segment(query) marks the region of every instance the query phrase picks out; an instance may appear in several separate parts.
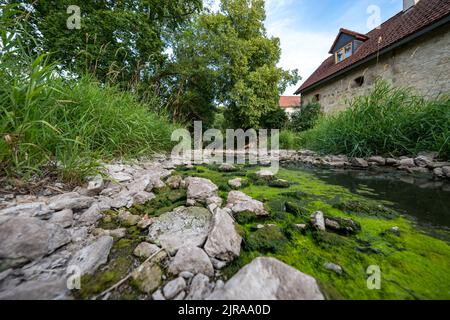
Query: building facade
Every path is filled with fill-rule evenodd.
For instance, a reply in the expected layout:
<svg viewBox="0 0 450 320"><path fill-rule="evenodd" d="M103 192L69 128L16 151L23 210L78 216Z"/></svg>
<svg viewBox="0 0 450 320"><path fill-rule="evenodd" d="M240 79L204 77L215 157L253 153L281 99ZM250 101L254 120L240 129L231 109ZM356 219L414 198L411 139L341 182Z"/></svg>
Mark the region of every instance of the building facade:
<svg viewBox="0 0 450 320"><path fill-rule="evenodd" d="M443 94L450 93L450 1L432 0L404 0L404 10L384 23L378 28L365 35L345 29L341 29L330 51L331 55L295 93L301 94L302 104L318 101L321 105L324 112L328 113L343 110L347 105L347 101L357 96L366 94L372 89L377 79L383 79L395 86L412 88L416 93L432 98Z"/></svg>

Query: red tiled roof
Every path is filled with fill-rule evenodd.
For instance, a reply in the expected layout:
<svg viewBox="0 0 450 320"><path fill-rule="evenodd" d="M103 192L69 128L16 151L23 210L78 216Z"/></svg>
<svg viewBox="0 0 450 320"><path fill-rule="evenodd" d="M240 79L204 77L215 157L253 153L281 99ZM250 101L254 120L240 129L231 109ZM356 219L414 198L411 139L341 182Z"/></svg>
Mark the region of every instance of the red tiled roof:
<svg viewBox="0 0 450 320"><path fill-rule="evenodd" d="M279 102L279 106L282 108L291 108L300 107L301 103L301 99L300 96L280 96Z"/></svg>
<svg viewBox="0 0 450 320"><path fill-rule="evenodd" d="M362 41L364 41L368 40L368 37L365 35L343 28L341 28L338 35L333 43L332 47L330 49L329 53L332 54L335 46L340 37L341 34L344 33L349 35L355 37L355 39Z"/></svg>
<svg viewBox="0 0 450 320"><path fill-rule="evenodd" d="M299 94L310 87L319 82L335 75L343 71L356 63L376 56L377 52L387 49L402 40L449 16L450 12L450 0L421 0L412 8L404 12L402 11L390 19L383 23L379 29L374 29L367 34L368 39L357 49L351 57L337 64L333 55L327 58L322 64L302 85L294 94Z"/></svg>

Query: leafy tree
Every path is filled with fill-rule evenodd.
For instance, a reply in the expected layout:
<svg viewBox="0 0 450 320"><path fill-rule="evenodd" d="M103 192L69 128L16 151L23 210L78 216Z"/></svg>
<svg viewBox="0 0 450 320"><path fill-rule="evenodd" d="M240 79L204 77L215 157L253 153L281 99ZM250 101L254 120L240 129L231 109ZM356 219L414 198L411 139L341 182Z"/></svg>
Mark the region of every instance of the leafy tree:
<svg viewBox="0 0 450 320"><path fill-rule="evenodd" d="M321 107L319 103L311 103L301 107L301 109L293 114L291 118L290 126L293 131L300 132L308 130L314 127L321 114Z"/></svg>
<svg viewBox="0 0 450 320"><path fill-rule="evenodd" d="M128 0L106 1L64 0L43 0L35 1L9 0L5 3L28 3L23 6L30 11L30 21L33 27L30 31L36 39L40 39L40 45L44 51L52 53L52 60L57 61L62 70L69 70L78 74L87 73L92 73L101 81L118 83L133 90L148 90L153 78L166 60L166 56L164 52L166 48L165 33L172 32L188 21L192 14L199 11L202 6L201 0ZM81 15L81 29L69 30L66 25L69 15L66 9L71 5L76 5L80 7Z"/></svg>
<svg viewBox="0 0 450 320"><path fill-rule="evenodd" d="M225 114L226 120L235 127L246 128L259 128L264 116L277 109L279 96L285 89L287 85L298 82L297 71L289 72L277 67L281 52L279 39L268 37L264 26L265 12L263 0L221 0L221 9L217 12L204 11L181 36L176 39L174 46L175 65L172 70L177 69L170 85L180 90L177 101L183 101L183 108L190 110L195 110L204 117L213 111L213 105L219 104L228 108ZM180 104L175 104L175 111L179 108ZM201 96L204 100L191 98Z"/></svg>
<svg viewBox="0 0 450 320"><path fill-rule="evenodd" d="M261 122L261 126L266 129L281 129L285 128L289 121L289 117L288 116L284 110L278 107L278 108L272 110L265 114Z"/></svg>

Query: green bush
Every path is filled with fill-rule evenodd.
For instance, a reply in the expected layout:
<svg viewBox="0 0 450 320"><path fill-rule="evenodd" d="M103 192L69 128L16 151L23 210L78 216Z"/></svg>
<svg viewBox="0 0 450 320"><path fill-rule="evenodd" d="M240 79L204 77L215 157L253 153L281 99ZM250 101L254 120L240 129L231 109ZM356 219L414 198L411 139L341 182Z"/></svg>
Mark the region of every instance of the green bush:
<svg viewBox="0 0 450 320"><path fill-rule="evenodd" d="M260 124L262 128L267 129L281 129L285 128L288 123L289 119L286 113L283 109L277 107L277 108L269 112L262 117L261 122Z"/></svg>
<svg viewBox="0 0 450 320"><path fill-rule="evenodd" d="M322 117L314 128L301 134L301 143L304 147L328 154L346 154L350 156L391 155L393 156L408 155L414 155L421 151L437 151L442 158L450 159L450 100L448 96L442 96L438 99L428 100L414 94L408 89L392 87L383 81L379 81L368 95L355 98L350 104L349 108L342 112Z"/></svg>
<svg viewBox="0 0 450 320"><path fill-rule="evenodd" d="M305 131L313 128L317 121L321 115L321 108L320 104L316 103L312 103L302 106L300 110L293 113L290 122L290 126L289 126L292 131L299 132Z"/></svg>

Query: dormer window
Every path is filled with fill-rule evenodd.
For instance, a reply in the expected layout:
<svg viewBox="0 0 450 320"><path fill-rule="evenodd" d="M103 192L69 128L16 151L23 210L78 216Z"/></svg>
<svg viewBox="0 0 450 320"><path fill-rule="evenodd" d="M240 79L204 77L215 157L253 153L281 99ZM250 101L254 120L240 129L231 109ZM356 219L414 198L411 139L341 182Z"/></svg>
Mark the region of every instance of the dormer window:
<svg viewBox="0 0 450 320"><path fill-rule="evenodd" d="M342 62L343 61L351 57L353 53L353 46L351 41L350 43L349 43L340 49L336 51L335 56L336 63Z"/></svg>

